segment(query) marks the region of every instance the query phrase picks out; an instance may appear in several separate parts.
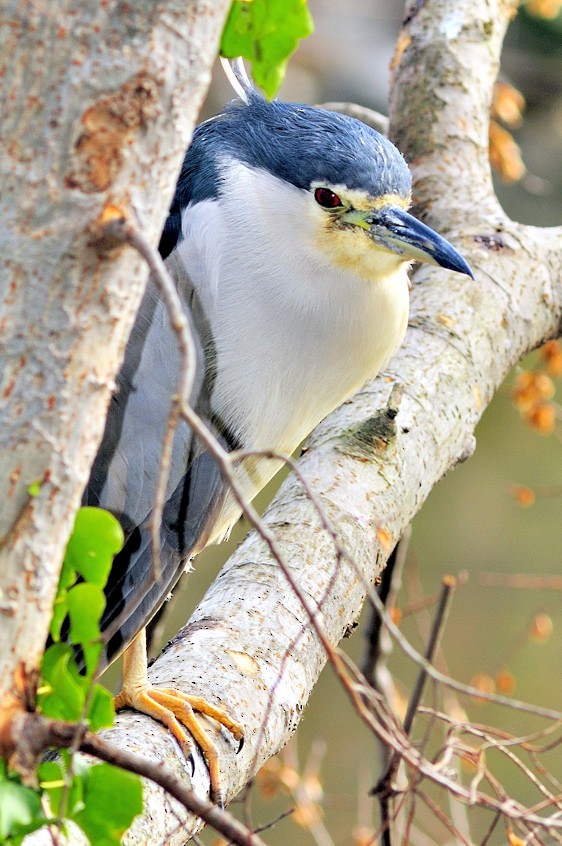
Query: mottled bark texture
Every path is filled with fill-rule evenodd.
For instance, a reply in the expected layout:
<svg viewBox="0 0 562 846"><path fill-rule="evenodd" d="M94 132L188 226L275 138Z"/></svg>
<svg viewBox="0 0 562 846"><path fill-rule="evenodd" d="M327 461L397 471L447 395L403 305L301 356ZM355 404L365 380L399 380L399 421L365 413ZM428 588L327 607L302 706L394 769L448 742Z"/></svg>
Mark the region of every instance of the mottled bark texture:
<svg viewBox="0 0 562 846"><path fill-rule="evenodd" d="M474 427L511 365L544 339L558 336L562 311L561 232L516 225L501 211L491 187L487 150L488 111L504 32L516 6L515 0L418 0L408 5L393 67L391 131L413 167L417 211L463 251L475 271L476 281L425 266L415 273L410 327L404 344L384 374L317 428L299 465L361 571L371 583L385 564L387 553L444 473L472 452ZM295 728L326 657L302 607L260 539L253 533L232 557L187 626L150 671L153 680L196 691L229 710L246 727L246 743L239 755L227 735L219 737L223 781L228 797L234 796L264 760L281 748ZM356 571L338 560L333 545L294 476L288 478L267 514L266 523L275 530L286 562L312 604L319 604L318 618L334 644L358 616L364 593ZM123 713L108 737L167 763L187 780L189 770L167 732L145 717ZM177 826L178 807L153 788L147 791L147 812L134 826L127 842L181 844L198 825L190 819L182 832ZM403 386L394 425L382 411L396 382ZM208 777L197 754L193 783L199 790L208 790ZM46 403L45 390L36 401Z"/></svg>
<svg viewBox="0 0 562 846"><path fill-rule="evenodd" d="M10 713L22 707L27 685L33 678L47 633L62 555L103 429L106 407L147 275L145 264L130 247L105 252L95 243L99 221L117 209L139 222L153 243L157 243L186 146L206 90L230 0L182 0L119 2L9 0L3 5L0 38L0 503L0 749L10 747Z"/></svg>

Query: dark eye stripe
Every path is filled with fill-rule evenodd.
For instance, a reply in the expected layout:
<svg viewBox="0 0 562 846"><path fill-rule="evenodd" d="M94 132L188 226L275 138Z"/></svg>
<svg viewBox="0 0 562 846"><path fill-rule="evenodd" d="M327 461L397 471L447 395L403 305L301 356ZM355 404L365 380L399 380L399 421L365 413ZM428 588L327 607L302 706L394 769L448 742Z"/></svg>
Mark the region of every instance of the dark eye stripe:
<svg viewBox="0 0 562 846"><path fill-rule="evenodd" d="M314 195L315 199L322 207L331 209L334 208L341 207L343 204L339 196L328 188L320 187L315 190Z"/></svg>

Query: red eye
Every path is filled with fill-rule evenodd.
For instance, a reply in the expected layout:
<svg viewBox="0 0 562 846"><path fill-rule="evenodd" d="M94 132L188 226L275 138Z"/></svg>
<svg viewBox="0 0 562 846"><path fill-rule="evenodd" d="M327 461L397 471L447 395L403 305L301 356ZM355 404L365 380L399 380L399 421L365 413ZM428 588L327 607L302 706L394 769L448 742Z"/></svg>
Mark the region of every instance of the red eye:
<svg viewBox="0 0 562 846"><path fill-rule="evenodd" d="M320 187L314 191L314 197L318 204L325 208L331 209L339 207L343 205L339 196L328 188Z"/></svg>

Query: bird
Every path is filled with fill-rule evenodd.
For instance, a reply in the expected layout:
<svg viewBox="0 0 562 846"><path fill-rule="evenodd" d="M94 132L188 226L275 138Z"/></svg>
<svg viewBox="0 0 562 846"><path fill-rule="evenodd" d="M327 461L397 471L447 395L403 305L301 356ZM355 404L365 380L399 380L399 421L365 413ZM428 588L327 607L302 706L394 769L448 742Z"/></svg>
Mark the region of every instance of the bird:
<svg viewBox="0 0 562 846"><path fill-rule="evenodd" d="M196 345L196 374L190 402L228 452L249 450L291 454L322 419L382 370L401 343L408 323L409 269L414 261L432 264L473 277L468 263L448 241L410 214L412 180L406 161L390 140L352 117L304 104L265 99L252 84L240 62L232 62L228 73L238 95L221 113L197 126L184 160L159 247L186 314ZM112 564L101 627L104 646L102 669L124 651L123 686L115 707L133 707L168 725L188 756L192 747L186 730L190 730L209 767L211 797L221 805L223 796L216 745L194 716L194 710L215 719L241 744L244 727L210 702L175 690L150 688L147 677L145 630L196 553L227 535L242 513L216 462L184 421L175 432L160 533L161 576L155 579L151 557L151 516L160 468L162 444L181 365L176 334L155 280L149 278L109 408L103 437L82 502L104 508L119 518L126 542ZM279 469L280 461L254 457L236 464L237 479L250 501Z"/></svg>

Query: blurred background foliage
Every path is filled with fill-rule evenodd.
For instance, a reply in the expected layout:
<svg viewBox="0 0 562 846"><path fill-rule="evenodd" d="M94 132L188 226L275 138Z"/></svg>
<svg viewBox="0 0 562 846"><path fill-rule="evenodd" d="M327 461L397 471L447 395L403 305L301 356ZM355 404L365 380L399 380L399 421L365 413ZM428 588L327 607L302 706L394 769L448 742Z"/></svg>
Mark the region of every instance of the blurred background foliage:
<svg viewBox="0 0 562 846"><path fill-rule="evenodd" d="M443 574L463 574L443 639L443 654L452 677L548 707L561 709L562 550L562 397L560 348L551 345L546 354L535 353L511 374L477 427L477 452L440 482L414 523L397 616L406 635L422 650L432 607L430 600L420 613L408 613L412 603L437 594ZM356 717L329 669L325 670L302 720L296 742L266 768L252 792L254 826L262 825L292 807L295 811L262 835L271 846L314 844L370 845L377 823L376 802L366 794L379 775L380 754L376 743ZM520 222L545 226L562 224L562 6L558 0L529 0L510 27L502 58L501 80L494 97L491 149L498 197L509 215ZM284 99L311 102L349 100L386 112L388 69L403 10L402 0L310 0L316 32L297 49L279 96ZM228 545L210 549L195 562L195 571L181 588L161 631L162 644L185 620L225 558L247 530L240 525ZM546 724L521 713L465 700L461 703L472 721L490 723L520 735ZM430 811L421 807L410 842L423 845L455 842ZM527 779L500 760L495 772L507 789L528 804L537 799ZM417 671L395 648L390 663L400 699L406 699ZM232 93L219 67L203 115L217 112ZM356 660L364 649L364 619L345 647ZM471 821L473 842L482 842L492 815L483 814ZM556 749L542 761L562 779L562 754ZM506 844L506 830L499 826L488 843ZM211 831L200 836L205 844L222 843ZM443 793L433 796L445 811Z"/></svg>

